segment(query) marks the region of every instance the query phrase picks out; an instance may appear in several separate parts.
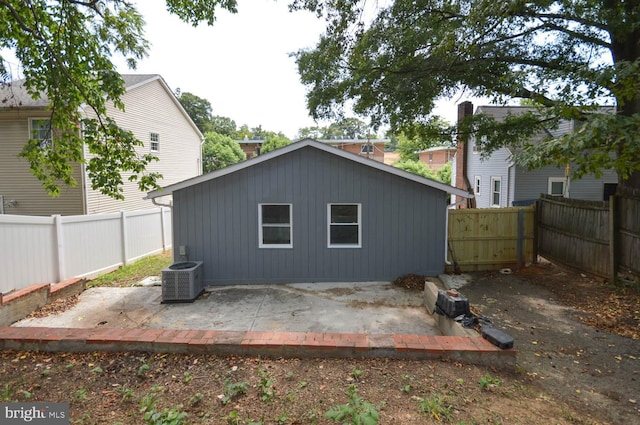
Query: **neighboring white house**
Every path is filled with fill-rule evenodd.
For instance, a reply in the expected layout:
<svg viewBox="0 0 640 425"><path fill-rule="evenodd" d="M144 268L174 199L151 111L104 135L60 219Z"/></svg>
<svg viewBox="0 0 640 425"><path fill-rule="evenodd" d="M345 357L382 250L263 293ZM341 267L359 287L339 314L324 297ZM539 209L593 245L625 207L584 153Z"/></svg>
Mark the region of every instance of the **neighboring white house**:
<svg viewBox="0 0 640 425"><path fill-rule="evenodd" d="M25 144L39 128L44 126L50 115L47 98L33 99L28 95L21 81L15 81L11 85L0 88L0 99L10 99L0 105L0 194L6 214L33 215L78 215L142 209L153 207L152 201L143 199L147 193L139 191L136 183L124 179L124 200L115 200L92 189L83 165L77 164L75 177L78 182L76 187L63 186L59 197L52 199L30 171L26 160L18 156ZM162 187L201 174L202 167L201 146L203 136L160 75L149 74L145 75L122 75L127 92L120 98L126 107L124 112L110 105L107 113L121 127L132 132L145 145L138 151L155 155L160 159L148 165L148 171L161 173L164 177L158 182ZM89 117L93 113L87 108L86 113ZM169 202L170 198L161 201ZM86 148L84 154L88 156Z"/></svg>
<svg viewBox="0 0 640 425"><path fill-rule="evenodd" d="M475 207L480 208L506 207L530 204L544 194L577 199L600 201L615 193L618 179L616 173L611 170L603 170L603 176L597 179L592 173L576 180L570 178L571 164L562 167L548 166L530 171L512 162L513 148L502 147L483 159L480 146L472 136L467 143L460 142L454 160L452 181L456 182L456 187L467 187L474 195ZM531 108L516 106L477 106L475 113L488 115L499 121L509 114L516 114L531 110ZM563 121L558 128L545 130L553 136L559 136L576 131L576 121ZM460 104L459 111L473 111L473 105Z"/></svg>

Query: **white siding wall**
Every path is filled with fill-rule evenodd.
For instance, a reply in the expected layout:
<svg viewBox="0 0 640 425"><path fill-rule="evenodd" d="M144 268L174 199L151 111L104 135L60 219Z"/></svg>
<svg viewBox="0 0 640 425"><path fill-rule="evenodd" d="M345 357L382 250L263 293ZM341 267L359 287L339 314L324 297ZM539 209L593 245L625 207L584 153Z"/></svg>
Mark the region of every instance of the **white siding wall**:
<svg viewBox="0 0 640 425"><path fill-rule="evenodd" d="M48 215L57 214L66 215L83 213L83 200L82 181L79 166L74 176L79 184L75 187L62 186L60 197L51 198L42 186L41 182L34 177L29 168L29 164L25 159L18 156L29 138L29 118L48 117L46 111L22 110L4 111L0 116L0 193L4 198L5 202L13 200L15 205L5 207L5 214L30 215Z"/></svg>
<svg viewBox="0 0 640 425"><path fill-rule="evenodd" d="M201 171L201 142L199 134L174 102L172 94L168 93L160 80L156 80L129 90L122 98L125 105L125 112L110 107L109 114L120 126L133 132L135 136L146 144L138 150L142 154L150 153L150 133L158 133L160 146L159 151L155 154L160 160L150 164L147 170L161 173L164 177L159 182L160 186L166 186L199 175ZM135 182L128 182L125 175L125 201L115 200L90 189L88 195L88 206L87 213L91 214L150 208L154 207L150 200L143 200L147 192L140 192Z"/></svg>
<svg viewBox="0 0 640 425"><path fill-rule="evenodd" d="M112 269L147 255L163 251L171 246L171 211L167 208L158 208L150 210L83 216L66 216L40 217L9 215L0 215L0 292L4 293L38 283L53 283L77 276L92 276Z"/></svg>

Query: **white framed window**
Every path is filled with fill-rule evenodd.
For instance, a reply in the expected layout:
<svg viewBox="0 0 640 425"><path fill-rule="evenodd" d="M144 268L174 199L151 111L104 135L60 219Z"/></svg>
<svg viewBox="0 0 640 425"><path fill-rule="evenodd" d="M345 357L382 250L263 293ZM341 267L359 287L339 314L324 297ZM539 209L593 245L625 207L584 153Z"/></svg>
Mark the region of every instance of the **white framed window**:
<svg viewBox="0 0 640 425"><path fill-rule="evenodd" d="M500 207L501 205L500 200L501 202L501 177L491 176L491 194L490 207Z"/></svg>
<svg viewBox="0 0 640 425"><path fill-rule="evenodd" d="M328 204L327 216L328 218L328 228L327 235L329 248L361 248L361 204L336 203Z"/></svg>
<svg viewBox="0 0 640 425"><path fill-rule="evenodd" d="M259 227L259 248L293 248L292 237L292 204L277 203L275 204L259 204L258 213Z"/></svg>
<svg viewBox="0 0 640 425"><path fill-rule="evenodd" d="M159 148L160 144L159 135L158 133L152 133L154 132L150 133L150 148L151 152L159 152Z"/></svg>
<svg viewBox="0 0 640 425"><path fill-rule="evenodd" d="M52 143L52 133L50 119L46 118L31 118L29 121L29 136L30 140L38 140L41 148L49 147Z"/></svg>
<svg viewBox="0 0 640 425"><path fill-rule="evenodd" d="M479 195L481 192L481 176L474 176L474 194Z"/></svg>
<svg viewBox="0 0 640 425"><path fill-rule="evenodd" d="M565 186L566 180L562 177L548 177L548 194L554 196L558 196L562 197L565 193Z"/></svg>
<svg viewBox="0 0 640 425"><path fill-rule="evenodd" d="M473 143L472 151L475 155L482 152L482 144L487 143L487 139L485 135L480 138L480 142L479 143L477 138L474 138Z"/></svg>
<svg viewBox="0 0 640 425"><path fill-rule="evenodd" d="M361 154L373 154L374 152L374 147L372 143L366 143L361 145Z"/></svg>

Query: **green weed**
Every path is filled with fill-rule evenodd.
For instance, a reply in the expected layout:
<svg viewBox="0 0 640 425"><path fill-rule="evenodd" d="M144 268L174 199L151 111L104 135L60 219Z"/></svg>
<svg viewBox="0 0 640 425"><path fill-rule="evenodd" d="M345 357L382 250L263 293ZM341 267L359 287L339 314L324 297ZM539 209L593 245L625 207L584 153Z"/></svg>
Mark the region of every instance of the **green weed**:
<svg viewBox="0 0 640 425"><path fill-rule="evenodd" d="M434 419L438 421L444 420L451 421L452 419L452 413L453 407L449 405L446 405L445 400L439 395L435 395L434 397L422 399L420 402L419 409L421 413L426 414Z"/></svg>
<svg viewBox="0 0 640 425"><path fill-rule="evenodd" d="M503 383L500 379L492 377L488 372L485 376L480 378L479 383L482 389L487 389L490 387L495 387L499 386Z"/></svg>
<svg viewBox="0 0 640 425"><path fill-rule="evenodd" d="M335 406L325 413L325 418L337 421L343 424L362 425L373 425L377 424L380 418L378 411L378 407L360 398L354 385L350 385L346 393L349 398L348 404Z"/></svg>
<svg viewBox="0 0 640 425"><path fill-rule="evenodd" d="M248 383L244 382L232 382L231 378L227 378L224 382L225 389L224 394L220 399L223 405L227 404L234 398L240 395L245 394L249 387Z"/></svg>

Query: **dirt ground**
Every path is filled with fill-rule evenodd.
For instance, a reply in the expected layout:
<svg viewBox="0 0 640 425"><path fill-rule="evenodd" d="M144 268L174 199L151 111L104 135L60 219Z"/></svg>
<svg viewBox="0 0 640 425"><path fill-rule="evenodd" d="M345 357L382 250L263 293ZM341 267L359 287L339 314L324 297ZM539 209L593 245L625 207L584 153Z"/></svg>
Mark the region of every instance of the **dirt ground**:
<svg viewBox="0 0 640 425"><path fill-rule="evenodd" d="M591 277L544 262L511 275L496 273L477 274L473 283L461 289L477 312L486 316L497 326L505 330L514 337L518 351L517 362L520 372L534 378L537 385L555 398L568 403L580 411L589 412L616 424L640 424L640 292L626 288L614 288Z"/></svg>
<svg viewBox="0 0 640 425"><path fill-rule="evenodd" d="M588 277L547 263L510 275L487 273L473 275L473 283L460 290L471 301L472 309L512 335L518 352L518 370L511 374L474 366L450 362L346 359L271 359L137 353L56 354L6 351L0 352L0 401L42 401L70 403L71 423L80 424L192 424L321 424L338 423L325 415L344 416L339 423L376 423L355 421L378 418L380 424L448 423L461 424L640 424L640 340L637 333L640 325L640 293L608 287ZM51 306L49 311L37 314L56 313Z"/></svg>

